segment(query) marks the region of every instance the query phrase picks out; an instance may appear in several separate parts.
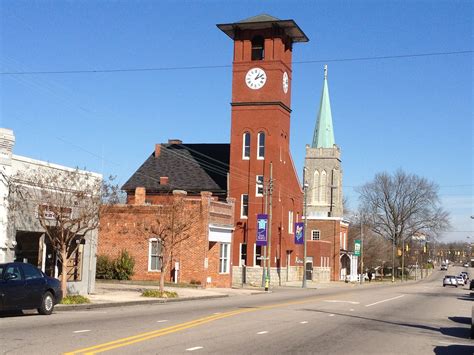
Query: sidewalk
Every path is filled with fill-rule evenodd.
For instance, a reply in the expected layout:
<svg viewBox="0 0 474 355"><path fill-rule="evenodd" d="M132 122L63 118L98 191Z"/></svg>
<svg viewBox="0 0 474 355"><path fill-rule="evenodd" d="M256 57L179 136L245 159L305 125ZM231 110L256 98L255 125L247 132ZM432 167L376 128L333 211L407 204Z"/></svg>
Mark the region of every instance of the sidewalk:
<svg viewBox="0 0 474 355"><path fill-rule="evenodd" d="M121 306L175 302L203 299L221 298L225 297L241 295L251 295L264 293L264 290L260 288L213 288L209 289L178 287L165 287L165 291L173 291L178 294L178 298L171 298L167 299L163 298L143 297L141 295L144 290L151 289L159 289L159 286L128 283L127 284L117 283L113 283L97 282L95 286L95 292L87 296L92 302L88 304L68 305L59 304L55 306L55 310L62 311L84 309L101 308Z"/></svg>
<svg viewBox="0 0 474 355"><path fill-rule="evenodd" d="M168 291L173 291L178 294L178 298L171 298L167 299L163 298L143 297L141 295L144 290L151 289L159 289L158 285L152 285L128 283L100 282L96 282L94 293L87 296L91 302L87 304L69 305L58 304L54 308L59 311L68 311L101 308L147 304L153 304L219 298L243 295L248 295L265 294L263 287L252 287L248 286L241 288L210 288L206 289L200 288L174 287L164 287ZM347 283L340 281L336 281L320 283L319 282L307 281L307 289L330 289L349 288L391 284L387 282L365 282L362 284L351 282ZM287 282L282 286L272 287L272 289L302 288L302 281Z"/></svg>

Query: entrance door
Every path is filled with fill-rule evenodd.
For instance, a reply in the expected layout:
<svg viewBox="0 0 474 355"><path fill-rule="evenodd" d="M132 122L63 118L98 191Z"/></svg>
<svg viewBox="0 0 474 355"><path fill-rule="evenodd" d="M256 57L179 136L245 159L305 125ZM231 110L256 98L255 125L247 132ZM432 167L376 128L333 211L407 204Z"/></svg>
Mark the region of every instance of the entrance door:
<svg viewBox="0 0 474 355"><path fill-rule="evenodd" d="M305 270L306 274L306 280L312 280L313 272L313 258L311 257L307 257L306 260L306 266Z"/></svg>

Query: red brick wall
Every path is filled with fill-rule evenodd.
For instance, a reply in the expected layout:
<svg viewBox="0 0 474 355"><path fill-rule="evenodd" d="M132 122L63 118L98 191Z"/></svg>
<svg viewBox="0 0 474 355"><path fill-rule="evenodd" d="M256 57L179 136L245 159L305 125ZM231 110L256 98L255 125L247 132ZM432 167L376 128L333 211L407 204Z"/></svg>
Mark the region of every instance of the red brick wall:
<svg viewBox="0 0 474 355"><path fill-rule="evenodd" d="M256 236L256 216L265 211L265 197L256 197L256 175L263 175L266 182L270 177L270 161L272 165L273 185L272 231L271 266L286 267L286 250L292 251L291 261L293 266L297 258L303 259L303 246L294 244L294 234L290 234L288 228L288 211L293 210L295 223L302 215L302 192L289 149L290 127L290 113L284 106L290 109L291 97L291 60L292 54L291 45L285 44L286 38L273 37L270 32L249 31L239 34L239 40L234 41L234 61L233 70L231 127L229 195L236 199L235 218L237 223L233 243L232 260L234 265L239 265L239 243L247 243L247 266L253 266L254 247ZM265 70L267 77L265 85L259 90L249 89L245 83L246 72L255 66ZM265 59L261 61L251 61L251 38L258 33L265 37ZM260 131L266 132L265 160L257 160L257 136ZM247 131L251 134L250 160L242 160L243 133ZM249 194L249 207L248 218L241 219L241 194ZM289 91L285 94L282 88L282 77L286 70L290 80Z"/></svg>
<svg viewBox="0 0 474 355"><path fill-rule="evenodd" d="M136 205L123 205L104 208L100 217L99 241L97 255L107 255L113 258L119 255L121 249L125 249L135 258L135 264L133 280L159 280L161 272L153 271L148 271L149 238L154 237L144 232L142 226L155 222L157 214L162 207L155 205L140 206ZM191 237L185 240L173 250L173 255L169 270L165 281L172 281L175 262L180 262L179 282L199 282L204 287L231 287L231 274L218 275L219 248L208 242L209 208L209 196L202 195L202 200L187 200L185 209L201 211L201 218L196 221L190 233ZM205 269L205 258L208 258L209 268ZM212 280L211 284L206 283L208 275Z"/></svg>
<svg viewBox="0 0 474 355"><path fill-rule="evenodd" d="M322 219L320 220L308 220L307 225L307 233L308 240L311 239L311 230L320 230L320 240L325 243L316 243L312 249L311 254L308 252L308 256L313 256L314 260L318 259L318 264L321 256L330 256L331 280L339 280L340 274L340 251L341 247L340 240L340 233L346 231L346 239L347 237L347 227L341 224L341 220L337 219L331 220ZM317 251L318 247L324 245L323 250ZM315 242L308 242L308 245L313 243ZM327 245L331 245L328 249Z"/></svg>

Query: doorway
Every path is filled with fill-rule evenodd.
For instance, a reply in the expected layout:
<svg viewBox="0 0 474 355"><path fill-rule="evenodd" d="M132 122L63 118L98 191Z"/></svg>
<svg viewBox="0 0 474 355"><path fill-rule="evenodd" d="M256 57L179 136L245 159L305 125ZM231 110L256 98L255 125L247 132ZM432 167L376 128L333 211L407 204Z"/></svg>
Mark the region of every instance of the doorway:
<svg viewBox="0 0 474 355"><path fill-rule="evenodd" d="M313 257L306 257L306 265L305 269L306 275L306 280L311 280L312 282L313 276Z"/></svg>

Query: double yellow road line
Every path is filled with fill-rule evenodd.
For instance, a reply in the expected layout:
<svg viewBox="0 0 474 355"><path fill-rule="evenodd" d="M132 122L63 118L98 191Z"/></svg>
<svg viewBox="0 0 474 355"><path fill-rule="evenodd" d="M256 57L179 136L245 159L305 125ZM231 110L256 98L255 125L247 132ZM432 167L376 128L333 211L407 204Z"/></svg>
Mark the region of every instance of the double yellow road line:
<svg viewBox="0 0 474 355"><path fill-rule="evenodd" d="M199 326L210 322L229 317L245 313L261 310L299 304L308 303L319 299L324 296L318 296L316 297L308 298L301 300L256 307L242 309L216 314L198 319L153 331L143 333L109 342L86 348L79 349L71 352L65 353L65 355L69 355L84 354L88 355L95 354L134 344L187 329Z"/></svg>

